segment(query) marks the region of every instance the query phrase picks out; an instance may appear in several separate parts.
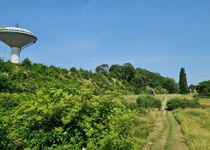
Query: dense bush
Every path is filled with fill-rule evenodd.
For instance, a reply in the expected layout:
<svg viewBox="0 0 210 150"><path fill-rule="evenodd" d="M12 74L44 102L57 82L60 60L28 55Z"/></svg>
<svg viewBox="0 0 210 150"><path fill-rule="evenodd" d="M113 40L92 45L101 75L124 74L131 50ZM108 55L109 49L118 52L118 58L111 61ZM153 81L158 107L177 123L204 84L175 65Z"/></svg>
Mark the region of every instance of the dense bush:
<svg viewBox="0 0 210 150"><path fill-rule="evenodd" d="M146 118L142 119L138 117L143 114L139 111L130 109L123 104L120 99L114 98L115 96L110 95L102 96L95 96L89 89L81 89L81 92L77 95L68 94L61 89L52 89L46 90L38 90L34 95L22 94L0 94L0 140L1 138L0 147L2 149L46 149L50 148L61 149L81 149L84 147L88 149L108 149L112 150L119 149L126 150L133 149L134 141L141 145L143 144L139 137L146 139L151 129L152 125L146 122ZM149 115L144 113L145 117Z"/></svg>
<svg viewBox="0 0 210 150"><path fill-rule="evenodd" d="M9 91L10 86L9 83L9 79L7 74L4 74L0 73L0 92L4 92Z"/></svg>
<svg viewBox="0 0 210 150"><path fill-rule="evenodd" d="M179 91L178 85L176 84L175 80L168 78L166 78L162 84L162 87L167 90L167 92L171 94L174 93L178 93Z"/></svg>
<svg viewBox="0 0 210 150"><path fill-rule="evenodd" d="M31 61L27 58L26 59L25 58L21 64L22 65L27 68L30 68L32 65Z"/></svg>
<svg viewBox="0 0 210 150"><path fill-rule="evenodd" d="M167 102L167 109L169 110L173 110L179 108L196 108L200 107L199 101L196 99L189 100L184 98L174 98L176 99L172 99Z"/></svg>
<svg viewBox="0 0 210 150"><path fill-rule="evenodd" d="M147 109L152 107L157 108L161 108L161 102L153 97L138 98L137 103L123 103L119 95L139 93L145 88L147 92L154 95L153 87L161 86L162 79L166 79L165 78L147 71L143 71L142 75L130 64L112 66L108 71L108 66L104 65L98 68L96 73L86 70L73 68L69 70L52 66L48 66L41 64L33 64L26 58L21 65L0 60L0 149L70 149L81 150L82 148L93 149L125 150L134 149L134 144L139 150L144 143L153 125ZM148 83L153 88L146 88ZM159 80L154 80L157 75Z"/></svg>
<svg viewBox="0 0 210 150"><path fill-rule="evenodd" d="M198 84L198 86L196 86L196 91L198 92L199 96L206 96L210 97L210 80L206 81L204 81Z"/></svg>
<svg viewBox="0 0 210 150"><path fill-rule="evenodd" d="M141 94L150 95L155 95L155 90L152 88L147 86L141 90Z"/></svg>
<svg viewBox="0 0 210 150"><path fill-rule="evenodd" d="M159 108L160 110L161 106L161 101L158 99L152 96L142 96L138 97L137 101L136 101L139 107L148 108Z"/></svg>
<svg viewBox="0 0 210 150"><path fill-rule="evenodd" d="M153 90L155 90L155 94L168 94L168 91L167 90L160 87L157 87Z"/></svg>

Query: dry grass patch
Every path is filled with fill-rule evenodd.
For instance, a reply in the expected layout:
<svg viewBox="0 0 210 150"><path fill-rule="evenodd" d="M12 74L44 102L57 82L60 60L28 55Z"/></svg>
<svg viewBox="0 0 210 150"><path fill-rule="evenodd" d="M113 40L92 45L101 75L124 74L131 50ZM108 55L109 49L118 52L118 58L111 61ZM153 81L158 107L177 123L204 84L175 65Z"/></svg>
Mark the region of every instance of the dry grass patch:
<svg viewBox="0 0 210 150"><path fill-rule="evenodd" d="M204 150L209 150L210 148L210 109L179 109L175 111L174 110L174 115L181 125L186 139L190 149L195 150L201 149Z"/></svg>
<svg viewBox="0 0 210 150"><path fill-rule="evenodd" d="M205 106L210 107L210 99L204 98L200 98L199 101L202 106Z"/></svg>

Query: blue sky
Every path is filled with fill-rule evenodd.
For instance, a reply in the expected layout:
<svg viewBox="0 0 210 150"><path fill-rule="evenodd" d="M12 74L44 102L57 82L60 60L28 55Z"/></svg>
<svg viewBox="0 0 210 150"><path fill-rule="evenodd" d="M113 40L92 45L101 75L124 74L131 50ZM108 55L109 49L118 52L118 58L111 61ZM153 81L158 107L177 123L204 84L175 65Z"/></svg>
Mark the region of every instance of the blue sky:
<svg viewBox="0 0 210 150"><path fill-rule="evenodd" d="M18 20L20 26L28 29L38 36L38 42L34 45L23 50L21 54L21 60L28 57L32 62L69 68L74 67L94 70L95 67L103 63L112 64L123 64L129 62L135 66L147 69L178 80L179 71L181 67L185 68L188 75L188 79L190 83L196 83L202 80L210 79L210 1L208 0L18 0L2 0L0 14L0 26L14 26ZM10 49L2 43L0 43L0 56L6 59L10 59Z"/></svg>

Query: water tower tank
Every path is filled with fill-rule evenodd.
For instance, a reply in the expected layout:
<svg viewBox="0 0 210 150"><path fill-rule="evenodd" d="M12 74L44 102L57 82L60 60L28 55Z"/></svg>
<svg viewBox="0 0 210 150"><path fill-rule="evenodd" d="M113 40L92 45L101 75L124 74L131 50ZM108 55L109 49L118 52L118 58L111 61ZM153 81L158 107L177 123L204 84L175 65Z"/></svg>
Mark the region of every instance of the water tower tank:
<svg viewBox="0 0 210 150"><path fill-rule="evenodd" d="M29 30L17 27L6 27L4 28L0 28L0 40L6 44L11 47L11 62L14 63L19 63L20 59L20 54L21 50L33 44L37 41L37 37L31 32Z"/></svg>

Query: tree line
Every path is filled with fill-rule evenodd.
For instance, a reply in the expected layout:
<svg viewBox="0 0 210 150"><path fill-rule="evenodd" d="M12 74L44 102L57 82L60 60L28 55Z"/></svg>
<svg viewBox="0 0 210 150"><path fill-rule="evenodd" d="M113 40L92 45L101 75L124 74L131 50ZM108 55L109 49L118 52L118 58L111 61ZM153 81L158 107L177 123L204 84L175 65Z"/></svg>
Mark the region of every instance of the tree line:
<svg viewBox="0 0 210 150"><path fill-rule="evenodd" d="M166 77L161 76L160 74L151 72L147 70L139 68L135 68L132 64L126 63L122 65L116 64L109 66L107 64L103 64L97 67L94 72L87 70L81 69L77 69L73 66L70 70L53 66L47 66L42 64L32 63L29 59L25 59L20 65L15 65L9 62L0 61L1 68L0 69L0 91L21 92L31 92L43 86L51 87L53 84L46 81L50 80L54 80L54 84L60 85L64 82L67 83L73 80L80 78L93 82L101 88L97 91L105 91L110 89L115 90L113 89L126 93L132 93L139 94L144 92L161 94L162 93L178 93L179 90L178 85L173 79ZM43 77L46 79L43 85Z"/></svg>
<svg viewBox="0 0 210 150"><path fill-rule="evenodd" d="M131 63L126 63L122 65L116 64L110 66L107 64L103 64L96 67L95 72L89 70L79 69L72 67L71 69L61 68L53 66L47 66L42 64L32 63L29 59L25 59L19 66L19 69L23 69L22 73L17 71L17 66L9 62L10 61L6 62L0 59L0 91L12 91L10 92L33 91L41 86L40 80L42 80L44 74L48 78L52 79L53 78L57 84L61 81L61 78L68 80L68 78L83 78L87 80L90 80L101 86L101 91L105 91L106 89L115 88L126 93L130 93L129 92L137 94L144 93L156 94L177 93L186 94L197 89L197 92L207 93L208 90L202 86L208 83L201 83L199 86L191 85L188 88L187 78L184 67L180 69L179 81L178 83L173 79L168 77L164 77L157 73L152 72L138 67L136 69ZM44 85L49 86L49 83Z"/></svg>
<svg viewBox="0 0 210 150"><path fill-rule="evenodd" d="M148 88L148 87L152 88L153 92L158 94L165 93L178 93L179 89L178 90L178 85L175 81L174 79L166 77L161 76L159 73L154 73L144 69L139 68L135 68L132 64L128 63L126 63L122 65L116 64L110 66L110 68L108 64L103 64L97 67L96 68L95 72L103 75L107 77L110 77L115 78L119 80L124 84L127 86L129 86L131 90L138 94L142 92Z"/></svg>

